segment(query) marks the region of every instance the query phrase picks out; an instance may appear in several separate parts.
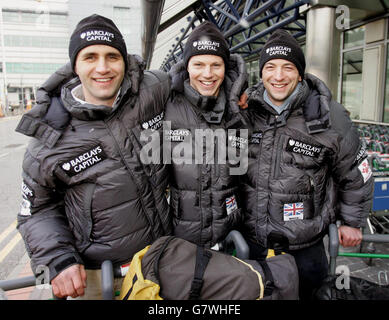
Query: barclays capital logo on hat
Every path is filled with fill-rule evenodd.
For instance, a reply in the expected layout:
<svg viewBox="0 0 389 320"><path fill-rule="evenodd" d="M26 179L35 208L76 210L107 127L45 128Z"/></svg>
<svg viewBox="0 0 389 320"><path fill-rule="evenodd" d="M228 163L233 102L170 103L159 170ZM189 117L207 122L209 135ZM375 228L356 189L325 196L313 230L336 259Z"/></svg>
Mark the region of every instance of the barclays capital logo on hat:
<svg viewBox="0 0 389 320"><path fill-rule="evenodd" d="M90 30L88 31L83 32L80 34L80 38L83 40L90 41L103 41L112 42L112 41L114 38L114 34L110 32L102 30Z"/></svg>
<svg viewBox="0 0 389 320"><path fill-rule="evenodd" d="M204 50L205 51L218 51L218 49L220 46L220 42L219 42L212 40L211 40L207 37L203 37L198 40L193 42L193 47L200 51Z"/></svg>
<svg viewBox="0 0 389 320"><path fill-rule="evenodd" d="M281 55L288 56L288 54L292 51L290 47L281 45L277 46L275 46L267 48L266 50L266 54L267 54L270 56L277 55Z"/></svg>

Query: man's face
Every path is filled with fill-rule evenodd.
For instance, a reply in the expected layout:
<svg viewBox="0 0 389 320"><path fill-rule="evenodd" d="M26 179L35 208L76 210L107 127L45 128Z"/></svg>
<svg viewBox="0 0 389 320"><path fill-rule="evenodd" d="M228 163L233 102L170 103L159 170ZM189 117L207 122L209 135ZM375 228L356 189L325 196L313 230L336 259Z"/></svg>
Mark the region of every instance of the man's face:
<svg viewBox="0 0 389 320"><path fill-rule="evenodd" d="M187 69L189 76L190 85L197 91L202 95L207 96L217 96L218 94L225 75L225 66L224 61L221 57L214 55L195 55L189 60Z"/></svg>
<svg viewBox="0 0 389 320"><path fill-rule="evenodd" d="M104 45L91 45L81 50L78 54L75 65L75 71L81 81L86 102L98 105L112 106L124 77L125 67L124 61L122 56L118 50L110 46Z"/></svg>
<svg viewBox="0 0 389 320"><path fill-rule="evenodd" d="M292 94L298 83L298 82L302 80L296 67L293 63L287 60L281 59L274 59L267 62L264 66L262 70L262 81L270 99L275 105L279 106Z"/></svg>

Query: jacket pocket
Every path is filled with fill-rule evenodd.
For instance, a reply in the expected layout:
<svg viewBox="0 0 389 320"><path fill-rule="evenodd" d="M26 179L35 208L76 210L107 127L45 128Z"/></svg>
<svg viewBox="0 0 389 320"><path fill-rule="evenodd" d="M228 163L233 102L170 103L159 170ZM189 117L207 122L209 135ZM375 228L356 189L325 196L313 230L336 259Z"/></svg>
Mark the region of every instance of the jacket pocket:
<svg viewBox="0 0 389 320"><path fill-rule="evenodd" d="M179 194L178 190L172 187L170 187L170 196L169 200L170 210L170 215L174 218L172 219L176 220L180 219L179 208Z"/></svg>
<svg viewBox="0 0 389 320"><path fill-rule="evenodd" d="M65 198L65 207L70 229L71 229L75 237L78 251L83 252L90 244L93 241L91 237L93 224L92 215L92 200L95 189L95 184L91 183L85 183L73 187L67 194Z"/></svg>
<svg viewBox="0 0 389 320"><path fill-rule="evenodd" d="M314 212L314 203L313 194L292 194L276 193L274 191L269 203L268 210L270 218L280 224L286 224L290 223L294 224L299 221L304 220L309 220L313 218Z"/></svg>
<svg viewBox="0 0 389 320"><path fill-rule="evenodd" d="M282 157L283 147L285 139L286 138L282 135L280 135L277 140L276 148L276 152L274 161L273 178L276 179L281 175L281 169L280 169Z"/></svg>
<svg viewBox="0 0 389 320"><path fill-rule="evenodd" d="M92 236L91 238L93 225L92 212L92 200L96 185L94 184L86 184L86 188L84 196L84 207L82 219L83 221L83 228L84 232L83 235L85 240L88 241L93 241Z"/></svg>

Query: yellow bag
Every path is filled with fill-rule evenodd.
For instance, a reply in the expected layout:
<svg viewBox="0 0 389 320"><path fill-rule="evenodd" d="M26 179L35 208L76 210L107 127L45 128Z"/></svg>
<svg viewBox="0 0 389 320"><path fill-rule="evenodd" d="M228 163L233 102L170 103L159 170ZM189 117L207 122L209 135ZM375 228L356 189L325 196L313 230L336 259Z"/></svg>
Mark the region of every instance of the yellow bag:
<svg viewBox="0 0 389 320"><path fill-rule="evenodd" d="M142 250L135 254L132 261L129 269L126 275L122 285L120 297L121 300L164 300L159 296L160 286L152 281L144 278L142 272L142 259L145 254L149 250L150 246L147 246Z"/></svg>

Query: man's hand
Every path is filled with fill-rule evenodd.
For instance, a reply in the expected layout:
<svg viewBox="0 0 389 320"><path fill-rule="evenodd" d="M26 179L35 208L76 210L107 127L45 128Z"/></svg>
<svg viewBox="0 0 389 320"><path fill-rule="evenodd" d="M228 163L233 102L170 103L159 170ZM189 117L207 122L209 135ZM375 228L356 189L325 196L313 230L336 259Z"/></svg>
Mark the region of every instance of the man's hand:
<svg viewBox="0 0 389 320"><path fill-rule="evenodd" d="M245 91L240 97L240 99L238 103L238 105L239 105L241 109L246 109L248 106L248 102L247 104L248 97Z"/></svg>
<svg viewBox="0 0 389 320"><path fill-rule="evenodd" d="M339 242L343 247L351 247L356 246L360 244L362 240L362 233L360 229L347 226L341 226L338 228Z"/></svg>
<svg viewBox="0 0 389 320"><path fill-rule="evenodd" d="M77 264L69 267L65 269L56 276L51 282L52 287L54 295L59 298L63 298L69 296L73 298L84 295L84 290L86 287L86 280L87 276L83 265Z"/></svg>

